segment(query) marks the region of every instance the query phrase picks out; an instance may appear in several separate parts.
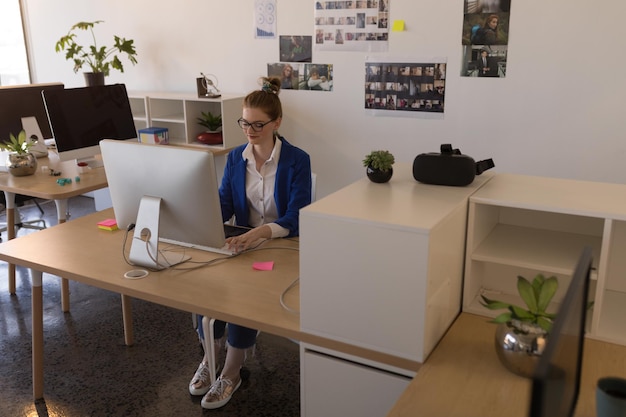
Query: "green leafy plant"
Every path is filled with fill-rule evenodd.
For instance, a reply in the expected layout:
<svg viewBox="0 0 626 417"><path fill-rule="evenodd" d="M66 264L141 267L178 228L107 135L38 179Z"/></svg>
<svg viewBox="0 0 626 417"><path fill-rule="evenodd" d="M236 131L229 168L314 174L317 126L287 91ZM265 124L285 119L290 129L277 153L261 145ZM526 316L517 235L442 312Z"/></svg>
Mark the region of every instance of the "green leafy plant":
<svg viewBox="0 0 626 417"><path fill-rule="evenodd" d="M33 143L26 141L26 131L22 130L17 137L11 133L9 141L7 142L0 143L0 150L12 152L16 152L18 154L24 154L28 153L30 148L33 144Z"/></svg>
<svg viewBox="0 0 626 417"><path fill-rule="evenodd" d="M363 161L363 167L369 167L383 171L387 171L391 168L395 161L394 157L389 151L385 150L376 150L378 151L373 151L367 155Z"/></svg>
<svg viewBox="0 0 626 417"><path fill-rule="evenodd" d="M222 114L213 115L210 111L208 112L201 112L202 116L197 118L197 122L201 125L207 128L209 131L214 132L218 131L222 126Z"/></svg>
<svg viewBox="0 0 626 417"><path fill-rule="evenodd" d="M60 52L65 51L65 59L74 61L74 72L78 72L84 65L88 65L94 73L101 72L108 76L111 68L124 72L124 68L118 54L125 54L126 58L134 65L138 62L136 58L137 53L134 45L134 41L114 36L114 45L110 47L102 46L98 46L93 28L97 24L104 22L99 20L92 22L79 22L72 26L66 35L60 38L55 45L55 52ZM92 44L86 48L77 43L77 30L87 31L91 32Z"/></svg>
<svg viewBox="0 0 626 417"><path fill-rule="evenodd" d="M524 323L528 323L537 325L548 333L550 332L556 314L546 312L547 307L557 291L558 285L557 278L553 276L546 278L540 273L533 279L532 283L522 276L518 276L517 286L518 292L522 299L525 303L527 308L525 308L512 304L490 299L481 294L482 301L481 304L491 310L495 310L506 309L507 311L497 316L493 321L496 323L508 323L514 320Z"/></svg>

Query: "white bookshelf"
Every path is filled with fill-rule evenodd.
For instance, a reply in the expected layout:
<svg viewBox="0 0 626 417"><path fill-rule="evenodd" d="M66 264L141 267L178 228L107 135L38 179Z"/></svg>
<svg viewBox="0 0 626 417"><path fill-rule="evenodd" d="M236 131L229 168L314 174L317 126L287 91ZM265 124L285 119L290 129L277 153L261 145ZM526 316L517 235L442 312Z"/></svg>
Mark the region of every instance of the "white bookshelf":
<svg viewBox="0 0 626 417"><path fill-rule="evenodd" d="M201 98L191 93L155 92L129 92L129 98L133 115L137 129L148 127L162 127L168 129L169 139L170 144L202 147L217 150L229 149L246 142L246 137L236 122L241 115L243 97L238 95L231 95L225 94L218 98ZM223 143L219 145L207 145L196 141L197 135L207 129L197 123L197 119L203 111L222 115L223 123Z"/></svg>
<svg viewBox="0 0 626 417"><path fill-rule="evenodd" d="M548 276L555 275L559 280L559 289L550 310L556 311L564 295L579 256L585 246L591 247L594 255L590 300L594 300L587 336L626 345L626 328L621 321L626 312L626 258L623 254L626 249L626 185L504 174L500 174L470 197L466 251L463 305L464 311L495 318L498 312L485 309L480 303L480 295L524 305L516 290L517 275L522 275L531 281L538 272Z"/></svg>

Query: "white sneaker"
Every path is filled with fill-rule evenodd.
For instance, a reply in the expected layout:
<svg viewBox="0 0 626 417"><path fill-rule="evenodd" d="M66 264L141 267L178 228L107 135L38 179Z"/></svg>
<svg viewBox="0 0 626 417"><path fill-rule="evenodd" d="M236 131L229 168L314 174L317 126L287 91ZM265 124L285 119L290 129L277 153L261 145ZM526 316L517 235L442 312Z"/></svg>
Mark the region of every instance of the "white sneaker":
<svg viewBox="0 0 626 417"><path fill-rule="evenodd" d="M211 386L210 371L208 363L201 362L199 366L189 384L189 391L191 395L202 395L206 394L209 390Z"/></svg>
<svg viewBox="0 0 626 417"><path fill-rule="evenodd" d="M241 384L241 378L238 378L236 383L220 375L220 376L210 388L201 401L201 406L206 409L214 409L219 408L227 404L231 398L234 392L238 389Z"/></svg>

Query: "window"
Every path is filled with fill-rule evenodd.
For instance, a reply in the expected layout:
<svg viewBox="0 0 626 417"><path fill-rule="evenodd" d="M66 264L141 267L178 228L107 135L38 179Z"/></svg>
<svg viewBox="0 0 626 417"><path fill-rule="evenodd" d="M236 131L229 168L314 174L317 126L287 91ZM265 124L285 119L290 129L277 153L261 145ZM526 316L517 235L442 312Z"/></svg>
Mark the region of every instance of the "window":
<svg viewBox="0 0 626 417"><path fill-rule="evenodd" d="M20 0L3 0L0 6L0 24L3 34L0 38L0 85L30 84L30 77L23 26Z"/></svg>

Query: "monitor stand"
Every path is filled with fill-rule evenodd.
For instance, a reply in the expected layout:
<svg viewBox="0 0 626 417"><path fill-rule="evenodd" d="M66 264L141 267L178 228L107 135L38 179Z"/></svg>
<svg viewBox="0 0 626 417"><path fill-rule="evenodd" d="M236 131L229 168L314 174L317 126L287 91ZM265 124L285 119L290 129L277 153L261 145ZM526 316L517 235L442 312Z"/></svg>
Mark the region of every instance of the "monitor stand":
<svg viewBox="0 0 626 417"><path fill-rule="evenodd" d="M143 196L140 202L135 228L130 250L129 259L133 265L141 266L152 269L161 270L188 260L191 256L176 252L158 252L161 197Z"/></svg>
<svg viewBox="0 0 626 417"><path fill-rule="evenodd" d="M37 121L35 116L31 116L27 117L22 117L21 120L23 129L26 134L27 141L31 143L30 151L36 158L47 157L48 155L48 150L45 144L44 139Z"/></svg>

